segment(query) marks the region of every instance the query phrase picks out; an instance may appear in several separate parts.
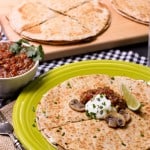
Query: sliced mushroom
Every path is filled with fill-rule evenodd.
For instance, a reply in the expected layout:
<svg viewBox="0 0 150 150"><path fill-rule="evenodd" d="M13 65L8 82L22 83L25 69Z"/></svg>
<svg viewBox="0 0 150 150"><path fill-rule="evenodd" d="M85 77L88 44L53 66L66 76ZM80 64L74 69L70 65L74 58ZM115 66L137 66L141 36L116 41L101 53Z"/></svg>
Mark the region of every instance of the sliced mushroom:
<svg viewBox="0 0 150 150"><path fill-rule="evenodd" d="M80 112L84 112L85 110L85 105L76 99L72 99L69 103L70 108L71 108L76 111Z"/></svg>
<svg viewBox="0 0 150 150"><path fill-rule="evenodd" d="M108 124L109 127L115 128L120 127L124 127L126 125L126 121L123 115L120 114L114 111L115 112L111 112L110 115L109 113L105 119Z"/></svg>
<svg viewBox="0 0 150 150"><path fill-rule="evenodd" d="M105 119L108 124L109 127L116 128L117 126L117 122L115 117L110 115L108 115Z"/></svg>
<svg viewBox="0 0 150 150"><path fill-rule="evenodd" d="M117 119L116 117L118 127L124 127L126 125L126 121L124 117L120 114L118 114Z"/></svg>
<svg viewBox="0 0 150 150"><path fill-rule="evenodd" d="M126 122L129 122L131 119L131 117L127 111L123 109L122 108L119 112L122 116L123 114L123 118L124 117Z"/></svg>

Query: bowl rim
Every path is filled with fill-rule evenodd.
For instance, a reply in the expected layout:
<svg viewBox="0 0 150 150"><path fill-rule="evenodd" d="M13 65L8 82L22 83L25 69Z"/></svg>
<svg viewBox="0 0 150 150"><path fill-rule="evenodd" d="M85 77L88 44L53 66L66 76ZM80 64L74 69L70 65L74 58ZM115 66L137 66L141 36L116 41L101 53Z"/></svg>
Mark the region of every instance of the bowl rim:
<svg viewBox="0 0 150 150"><path fill-rule="evenodd" d="M33 67L29 69L29 70L22 74L16 76L10 77L3 77L5 78L0 77L0 80L8 80L20 78L24 76L30 72L32 72L37 66L38 68L39 62L40 61L36 61L34 65L35 66L31 66Z"/></svg>

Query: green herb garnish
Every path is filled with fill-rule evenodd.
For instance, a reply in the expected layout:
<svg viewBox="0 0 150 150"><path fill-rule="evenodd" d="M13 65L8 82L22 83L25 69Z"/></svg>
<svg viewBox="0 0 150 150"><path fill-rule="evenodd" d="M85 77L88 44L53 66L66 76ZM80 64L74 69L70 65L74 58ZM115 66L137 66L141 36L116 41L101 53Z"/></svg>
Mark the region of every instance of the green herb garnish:
<svg viewBox="0 0 150 150"><path fill-rule="evenodd" d="M90 114L87 110L86 112L86 115L92 119L96 119L96 113L90 112Z"/></svg>
<svg viewBox="0 0 150 150"><path fill-rule="evenodd" d="M62 130L62 127L59 127L59 130Z"/></svg>
<svg viewBox="0 0 150 150"><path fill-rule="evenodd" d="M111 77L111 80L115 80L115 77Z"/></svg>
<svg viewBox="0 0 150 150"><path fill-rule="evenodd" d="M96 108L96 106L97 105L93 104L93 108Z"/></svg>
<svg viewBox="0 0 150 150"><path fill-rule="evenodd" d="M63 132L62 135L63 137L65 134L65 132Z"/></svg>
<svg viewBox="0 0 150 150"><path fill-rule="evenodd" d="M103 114L103 110L100 110L100 114L102 115Z"/></svg>
<svg viewBox="0 0 150 150"><path fill-rule="evenodd" d="M57 114L56 119L59 119L61 117L58 115Z"/></svg>
<svg viewBox="0 0 150 150"><path fill-rule="evenodd" d="M57 104L56 100L55 102L54 100L54 104Z"/></svg>
<svg viewBox="0 0 150 150"><path fill-rule="evenodd" d="M101 104L104 106L107 104L104 102Z"/></svg>
<svg viewBox="0 0 150 150"><path fill-rule="evenodd" d="M33 122L32 127L36 127L35 122L34 124Z"/></svg>
<svg viewBox="0 0 150 150"><path fill-rule="evenodd" d="M99 127L98 129L97 127L97 131L100 131Z"/></svg>
<svg viewBox="0 0 150 150"><path fill-rule="evenodd" d="M71 84L68 82L67 84L68 88L72 88Z"/></svg>
<svg viewBox="0 0 150 150"><path fill-rule="evenodd" d="M144 137L144 135L142 131L140 133L141 138L142 137Z"/></svg>
<svg viewBox="0 0 150 150"><path fill-rule="evenodd" d="M44 52L42 46L40 45L36 47L36 46L30 44L27 40L23 39L18 40L20 41L15 42L11 45L9 50L12 52L16 54L21 53L26 53L27 57L28 57L34 60L35 61L40 61L44 59Z"/></svg>
<svg viewBox="0 0 150 150"><path fill-rule="evenodd" d="M60 132L59 128L58 130L57 128L56 132Z"/></svg>
<svg viewBox="0 0 150 150"><path fill-rule="evenodd" d="M35 112L35 107L32 107L32 111Z"/></svg>
<svg viewBox="0 0 150 150"><path fill-rule="evenodd" d="M124 142L120 143L124 146L126 146L126 144Z"/></svg>
<svg viewBox="0 0 150 150"><path fill-rule="evenodd" d="M100 98L103 98L107 96L104 94L100 94Z"/></svg>
<svg viewBox="0 0 150 150"><path fill-rule="evenodd" d="M103 106L99 106L100 109L103 109Z"/></svg>

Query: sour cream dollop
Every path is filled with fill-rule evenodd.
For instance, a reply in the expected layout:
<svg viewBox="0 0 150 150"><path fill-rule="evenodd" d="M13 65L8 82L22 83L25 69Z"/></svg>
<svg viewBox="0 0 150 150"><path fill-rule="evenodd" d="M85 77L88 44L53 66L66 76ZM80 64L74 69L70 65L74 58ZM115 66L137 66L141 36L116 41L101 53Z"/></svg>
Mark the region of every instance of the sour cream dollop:
<svg viewBox="0 0 150 150"><path fill-rule="evenodd" d="M107 114L113 110L113 107L111 105L111 101L108 99L107 99L105 95L101 94L98 94L95 96L85 104L85 109L88 116L92 118L99 119L104 119L107 115Z"/></svg>

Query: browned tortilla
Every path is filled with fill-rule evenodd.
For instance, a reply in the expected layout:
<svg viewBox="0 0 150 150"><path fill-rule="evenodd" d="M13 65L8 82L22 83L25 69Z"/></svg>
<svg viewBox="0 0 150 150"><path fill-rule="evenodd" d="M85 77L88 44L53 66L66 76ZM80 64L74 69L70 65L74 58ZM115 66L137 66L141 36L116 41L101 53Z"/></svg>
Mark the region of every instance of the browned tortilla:
<svg viewBox="0 0 150 150"><path fill-rule="evenodd" d="M150 21L150 0L111 0L113 6L118 13L134 21L144 24L148 25Z"/></svg>
<svg viewBox="0 0 150 150"><path fill-rule="evenodd" d="M113 77L108 76L99 74L100 75L88 75L75 77L67 80L53 88L48 91L43 97L37 107L36 114L38 129L49 142L54 145L58 148L60 146L67 150L87 150L91 149L96 150L127 150L125 149L135 150L135 148L138 150L145 150L150 149L150 100L150 86L145 81L141 80L136 80L126 77L117 76ZM134 96L141 102L142 106L139 112L134 112L128 109L127 110L131 117L131 121L125 128L115 129L108 127L107 123L103 120L99 120L91 119L86 116L85 112L79 112L72 110L69 106L69 102L73 99L80 99L81 94L85 91L91 89L95 89L99 87L109 87L121 96L122 96L121 85L125 84L131 91Z"/></svg>
<svg viewBox="0 0 150 150"><path fill-rule="evenodd" d="M83 41L92 40L107 29L109 26L111 21L110 13L107 7L102 3L98 1L84 0L72 0L68 1L64 0L27 0L15 7L12 11L9 16L9 21L12 28L23 37L30 40L45 43L60 45L65 44L69 44L78 42Z"/></svg>

